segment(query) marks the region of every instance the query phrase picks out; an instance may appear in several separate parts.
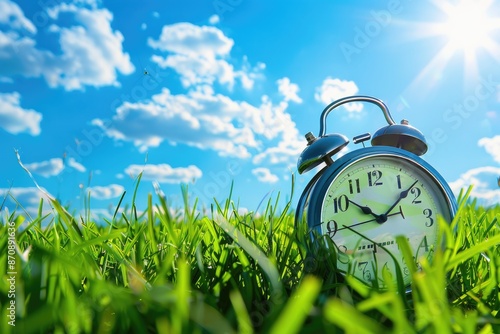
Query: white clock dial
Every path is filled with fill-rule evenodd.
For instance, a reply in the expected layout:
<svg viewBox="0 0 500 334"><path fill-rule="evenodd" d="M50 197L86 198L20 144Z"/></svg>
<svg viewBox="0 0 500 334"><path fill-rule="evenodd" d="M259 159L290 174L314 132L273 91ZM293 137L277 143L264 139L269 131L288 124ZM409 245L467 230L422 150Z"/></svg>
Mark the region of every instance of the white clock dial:
<svg viewBox="0 0 500 334"><path fill-rule="evenodd" d="M442 190L431 174L417 164L408 160L388 155L382 155L362 158L347 166L333 179L324 196L320 215L321 233L331 237L338 249L338 269L351 274L366 282L371 283L376 280L378 285L384 287L383 271L387 271L396 279L394 259L388 253L389 251L398 262L406 285L410 284L411 278L396 241L396 236L402 235L408 239L418 264L419 258L431 256L437 246L437 217L441 216L449 221L450 217L449 207Z"/></svg>

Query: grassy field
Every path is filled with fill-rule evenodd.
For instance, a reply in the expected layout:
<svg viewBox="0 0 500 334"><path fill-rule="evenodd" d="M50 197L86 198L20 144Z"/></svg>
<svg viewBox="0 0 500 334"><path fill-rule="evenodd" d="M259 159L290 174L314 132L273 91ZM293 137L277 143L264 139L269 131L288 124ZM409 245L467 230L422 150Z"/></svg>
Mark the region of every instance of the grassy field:
<svg viewBox="0 0 500 334"><path fill-rule="evenodd" d="M422 271L412 270L412 293L405 293L405 286L390 286L384 292L371 289L352 278L339 275L335 270L335 255L327 240L310 241L306 225L295 226L293 208L278 197L269 200L260 214L240 214L231 199L213 203L210 207L203 209L187 197L188 189L182 189L185 207L173 208L162 194L149 195L147 208L136 208L134 199L128 207L119 200L114 216L100 225L92 221L90 208L82 216L52 200L53 213L42 217L41 208L37 217L28 217L21 208L7 216L4 210L0 219L0 266L7 269L0 283L1 333L305 333L500 333L500 206L486 208L479 206L465 194L460 196L458 213L452 224L440 223L440 235L446 243L445 250L437 250L432 264L422 259Z"/></svg>

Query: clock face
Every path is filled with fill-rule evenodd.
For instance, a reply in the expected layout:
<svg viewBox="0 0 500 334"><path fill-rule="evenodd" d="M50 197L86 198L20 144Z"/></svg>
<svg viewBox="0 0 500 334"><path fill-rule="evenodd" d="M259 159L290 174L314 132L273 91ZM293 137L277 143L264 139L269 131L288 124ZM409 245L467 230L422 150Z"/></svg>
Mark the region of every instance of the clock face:
<svg viewBox="0 0 500 334"><path fill-rule="evenodd" d="M418 268L421 257L431 257L437 246L438 215L450 222L452 214L448 198L440 184L427 170L412 160L389 154L367 156L356 160L339 171L328 186L322 198L320 214L320 232L331 237L338 249L338 269L350 274L370 284L376 283L380 287L385 287L384 270L396 281L396 267L394 259L398 262L402 272L405 285L410 285L411 278L396 241L396 236L403 236L408 239Z"/></svg>

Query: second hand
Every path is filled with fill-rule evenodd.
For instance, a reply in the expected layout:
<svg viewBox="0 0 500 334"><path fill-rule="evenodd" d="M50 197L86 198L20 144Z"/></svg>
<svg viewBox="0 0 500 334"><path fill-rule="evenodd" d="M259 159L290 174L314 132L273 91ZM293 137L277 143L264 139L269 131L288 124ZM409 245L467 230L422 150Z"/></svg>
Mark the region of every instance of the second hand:
<svg viewBox="0 0 500 334"><path fill-rule="evenodd" d="M358 226L378 220L378 218L374 218L376 219L373 219L358 223L349 226L341 225L345 227L339 228L338 227L337 231L342 230L348 228L352 228ZM388 217L396 215L401 214L403 218L405 218L402 209L400 205L400 211L390 214L389 214L385 217Z"/></svg>
<svg viewBox="0 0 500 334"><path fill-rule="evenodd" d="M373 218L375 219L372 219L358 223L351 225L348 226L342 225L344 227L336 229L335 228L335 232L343 229L355 227L361 225L372 222L377 221L378 218ZM387 217L393 216L396 215L401 214L404 219L405 217L401 207L400 205L400 210L397 212L387 215ZM325 224L325 222L311 226L311 228Z"/></svg>

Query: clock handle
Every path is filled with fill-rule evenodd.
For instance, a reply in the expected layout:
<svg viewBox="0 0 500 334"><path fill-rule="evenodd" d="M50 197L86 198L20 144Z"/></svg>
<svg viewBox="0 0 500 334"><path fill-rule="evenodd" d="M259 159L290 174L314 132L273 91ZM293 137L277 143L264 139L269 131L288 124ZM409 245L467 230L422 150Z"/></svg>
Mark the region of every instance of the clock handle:
<svg viewBox="0 0 500 334"><path fill-rule="evenodd" d="M346 103L359 101L360 102L367 102L375 104L381 108L384 114L384 116L389 125L394 125L397 123L393 119L387 107L384 102L379 99L373 97L367 96L350 96L343 98L339 99L329 104L323 111L321 115L320 122L320 128L318 137L323 137L326 133L326 120L327 116L332 110L341 105Z"/></svg>

